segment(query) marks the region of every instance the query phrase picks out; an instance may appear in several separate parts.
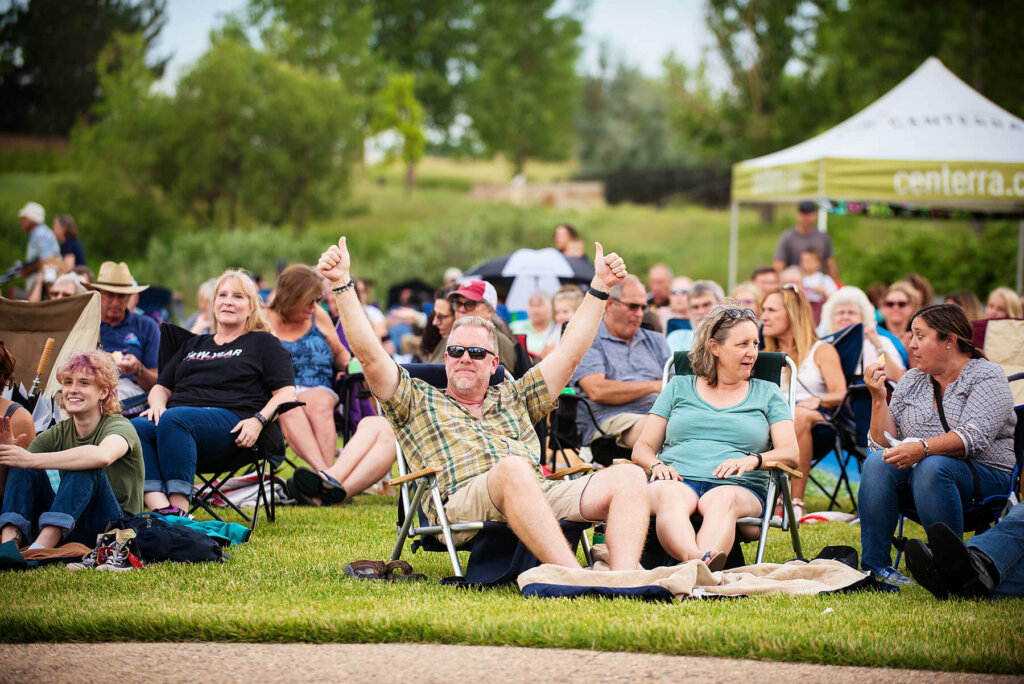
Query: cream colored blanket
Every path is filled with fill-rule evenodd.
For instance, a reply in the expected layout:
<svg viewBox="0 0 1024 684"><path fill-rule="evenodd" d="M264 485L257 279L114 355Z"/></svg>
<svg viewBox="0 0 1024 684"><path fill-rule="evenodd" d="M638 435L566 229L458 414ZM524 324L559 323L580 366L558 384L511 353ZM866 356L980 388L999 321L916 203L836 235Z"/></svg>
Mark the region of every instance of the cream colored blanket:
<svg viewBox="0 0 1024 684"><path fill-rule="evenodd" d="M764 563L712 573L702 561L692 561L676 566L655 568L651 570L613 571L574 569L551 565L541 565L519 575L517 582L521 591L529 584L548 584L568 586L630 588L648 586L660 586L666 588L678 599L708 596L747 596L763 594L810 595L846 588L865 579L865 574L837 561L821 559L808 562L796 560L781 564Z"/></svg>

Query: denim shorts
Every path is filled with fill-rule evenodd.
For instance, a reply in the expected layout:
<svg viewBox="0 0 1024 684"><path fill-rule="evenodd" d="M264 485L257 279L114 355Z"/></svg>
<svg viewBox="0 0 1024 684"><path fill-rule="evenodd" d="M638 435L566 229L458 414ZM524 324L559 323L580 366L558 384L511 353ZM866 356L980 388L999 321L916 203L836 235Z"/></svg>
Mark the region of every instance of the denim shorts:
<svg viewBox="0 0 1024 684"><path fill-rule="evenodd" d="M739 482L732 481L710 482L687 479L683 478L682 483L686 485L697 494L698 499L711 490L721 486L737 486L742 487L755 495L761 504L762 509L758 516L763 514L765 503L765 496L753 488Z"/></svg>

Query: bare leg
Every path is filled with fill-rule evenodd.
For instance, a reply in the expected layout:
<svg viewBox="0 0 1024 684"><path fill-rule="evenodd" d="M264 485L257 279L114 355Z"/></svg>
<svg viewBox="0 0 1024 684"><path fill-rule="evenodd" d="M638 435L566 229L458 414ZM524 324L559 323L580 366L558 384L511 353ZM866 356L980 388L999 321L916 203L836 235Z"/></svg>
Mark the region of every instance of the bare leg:
<svg viewBox="0 0 1024 684"><path fill-rule="evenodd" d="M279 419L284 436L293 450L315 470L325 469L330 466L331 461L323 459L309 416L305 410L293 410L280 415Z"/></svg>
<svg viewBox="0 0 1024 684"><path fill-rule="evenodd" d="M335 463L327 472L340 482L345 489L348 497L354 496L381 479L390 471L396 459L395 434L386 419L375 416L364 418L359 424L356 433L345 447Z"/></svg>
<svg viewBox="0 0 1024 684"><path fill-rule="evenodd" d="M182 494L171 493L168 498L171 505L177 506L180 510L188 511L190 507L190 502L189 498Z"/></svg>
<svg viewBox="0 0 1024 684"><path fill-rule="evenodd" d="M620 440L626 448L632 448L638 439L642 431L643 426L645 422L645 417L643 417L638 420L625 432L620 436Z"/></svg>
<svg viewBox="0 0 1024 684"><path fill-rule="evenodd" d="M673 558L680 561L687 561L700 558L703 554L699 551L696 540L696 534L690 521L690 517L698 508L698 496L690 487L679 481L657 481L648 485L648 489L651 514L656 516L656 527L658 539L663 549Z"/></svg>
<svg viewBox="0 0 1024 684"><path fill-rule="evenodd" d="M39 534L34 543L46 548L55 548L60 542L63 537L63 530L55 526L47 525L42 527Z"/></svg>
<svg viewBox="0 0 1024 684"><path fill-rule="evenodd" d="M650 515L646 477L641 467L631 464L622 464L594 473L581 498L580 509L582 516L589 520L606 520L606 537L609 554L609 565L612 570L637 570L648 528Z"/></svg>
<svg viewBox="0 0 1024 684"><path fill-rule="evenodd" d="M496 508L503 513L512 531L541 562L573 568L580 567L565 538L538 483L536 472L526 460L516 457L501 459L488 473L486 481L489 495Z"/></svg>
<svg viewBox="0 0 1024 684"><path fill-rule="evenodd" d="M321 463L328 467L334 462L336 453L338 440L333 415L337 401L334 394L325 389L317 389L303 391L301 400L306 402L307 406L303 407L310 424L319 449Z"/></svg>
<svg viewBox="0 0 1024 684"><path fill-rule="evenodd" d="M148 510L153 511L169 507L171 505L170 501L164 493L155 491L144 493L144 502L145 506Z"/></svg>
<svg viewBox="0 0 1024 684"><path fill-rule="evenodd" d="M703 522L700 530L697 534L696 541L700 553L709 551L728 554L734 544L736 523L740 517L755 516L761 512L762 505L752 491L740 486L720 486L709 491L700 498L697 509L703 517Z"/></svg>
<svg viewBox="0 0 1024 684"><path fill-rule="evenodd" d="M21 542L21 534L17 527L13 525L5 525L0 532L0 543L5 543L10 541Z"/></svg>
<svg viewBox="0 0 1024 684"><path fill-rule="evenodd" d="M801 407L797 407L795 413L795 429L797 437L799 450L799 469L804 478L792 478L791 483L791 492L794 499L803 499L807 483L807 477L811 468L811 463L813 455L813 440L811 432L814 425L823 421L822 415L818 412Z"/></svg>

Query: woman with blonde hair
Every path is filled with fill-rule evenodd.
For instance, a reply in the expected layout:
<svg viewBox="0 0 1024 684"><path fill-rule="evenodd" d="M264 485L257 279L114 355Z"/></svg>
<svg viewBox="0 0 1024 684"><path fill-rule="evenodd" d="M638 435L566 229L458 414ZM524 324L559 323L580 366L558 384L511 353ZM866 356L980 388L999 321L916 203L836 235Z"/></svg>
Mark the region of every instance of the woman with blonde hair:
<svg viewBox="0 0 1024 684"><path fill-rule="evenodd" d="M989 295L985 311L985 317L992 319L1015 318L1024 318L1024 314L1021 299L1013 290L1008 287L1002 286L997 288Z"/></svg>
<svg viewBox="0 0 1024 684"><path fill-rule="evenodd" d="M150 408L132 421L141 441L145 462L145 503L149 509L167 514L186 515L190 503L198 458L205 454L230 455L238 447L251 448L280 404L295 399L295 390L291 356L273 335L264 317L258 291L252 278L245 271L231 269L220 275L215 286L211 320L212 334L196 336L184 342L171 359L161 367L157 382L149 393Z"/></svg>
<svg viewBox="0 0 1024 684"><path fill-rule="evenodd" d="M949 294L945 299L945 303L950 304L954 304L962 309L969 322L971 322L985 318L980 301L972 291L966 289L962 289Z"/></svg>
<svg viewBox="0 0 1024 684"><path fill-rule="evenodd" d="M35 533L35 540L29 548L52 548L64 542L79 542L91 547L108 522L140 513L143 505L143 457L138 437L128 420L122 416L116 390L120 375L110 354L94 351L71 356L57 371L61 389L57 396L58 405L68 417L37 436L26 449L15 444L19 437L8 418L0 419L0 463L9 468L0 520L0 542L14 541L23 542ZM61 482L55 493L52 488L45 469L61 469Z"/></svg>
<svg viewBox="0 0 1024 684"><path fill-rule="evenodd" d="M795 394L796 406L794 419L799 451L799 468L804 477L793 481L791 485L796 518L801 518L804 512L804 493L813 455L813 442L811 431L815 424L827 420L830 414L841 402L846 393L846 384L838 353L833 346L818 339L815 332L811 307L806 297L795 285L785 285L768 292L764 298L762 318L765 351L783 351L796 363L797 373ZM788 393L788 382L783 382L784 393Z"/></svg>

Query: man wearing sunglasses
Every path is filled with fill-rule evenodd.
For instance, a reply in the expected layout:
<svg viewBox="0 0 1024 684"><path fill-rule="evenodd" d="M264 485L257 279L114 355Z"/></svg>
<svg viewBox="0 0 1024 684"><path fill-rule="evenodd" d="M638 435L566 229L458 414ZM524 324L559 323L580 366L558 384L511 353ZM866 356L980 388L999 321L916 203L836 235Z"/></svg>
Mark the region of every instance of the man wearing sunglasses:
<svg viewBox="0 0 1024 684"><path fill-rule="evenodd" d="M446 345L445 362L448 384L444 391L411 377L386 354L350 287L350 258L344 237L322 254L317 268L331 283L343 325L355 356L362 362L364 375L414 468L441 467L437 476L447 517L452 522L479 520L506 521L525 546L542 562L577 568L578 564L556 520L606 521L610 569L636 569L649 520L644 472L634 464L611 467L575 481L553 482L544 479L539 462L540 443L532 426L555 407L559 395L588 348L598 326L609 289L627 275L623 260L614 253L605 256L600 243L595 243L595 275L587 296L566 328L559 347L518 380L489 387L489 378L497 368L495 328L490 322L475 316L456 321Z"/></svg>
<svg viewBox="0 0 1024 684"><path fill-rule="evenodd" d="M640 327L647 305L647 297L643 284L634 276L627 276L621 283L611 288L604 315L593 342L573 376L573 382L587 394L593 413L581 402L577 409L577 428L586 444L596 437L598 426L603 436L615 437L617 446L631 449L642 429L643 422L661 391L662 369L670 353L664 337L655 332Z"/></svg>

